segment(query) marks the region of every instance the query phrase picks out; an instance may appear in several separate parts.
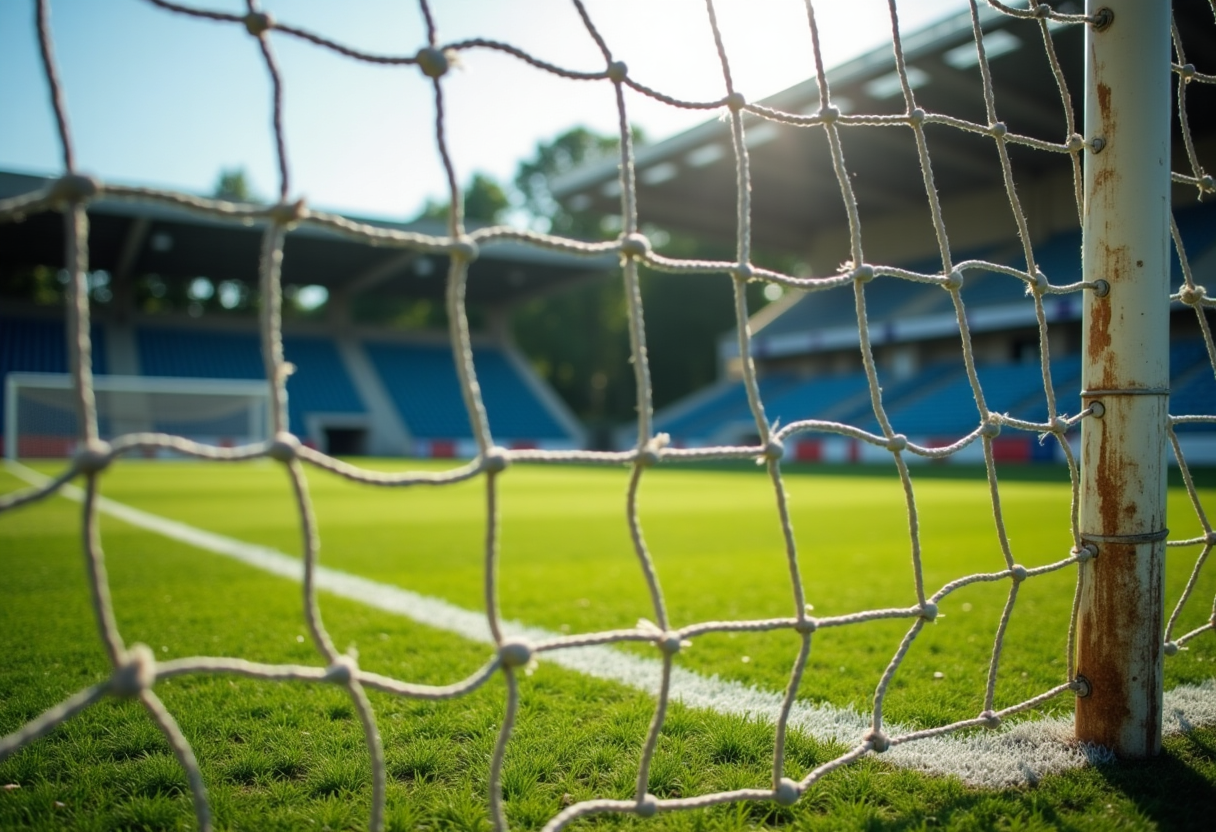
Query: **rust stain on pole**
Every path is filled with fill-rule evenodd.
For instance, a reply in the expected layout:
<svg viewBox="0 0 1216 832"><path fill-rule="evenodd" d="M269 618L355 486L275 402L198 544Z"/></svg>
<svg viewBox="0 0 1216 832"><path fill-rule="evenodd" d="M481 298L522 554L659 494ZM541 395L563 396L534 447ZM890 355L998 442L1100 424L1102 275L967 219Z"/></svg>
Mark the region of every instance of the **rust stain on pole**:
<svg viewBox="0 0 1216 832"><path fill-rule="evenodd" d="M1086 565L1090 568L1086 588L1090 596L1078 648L1085 661L1080 671L1090 683L1093 694L1078 701L1075 724L1078 737L1113 749L1125 757L1149 756L1159 752L1161 740L1161 703L1158 697L1144 696L1140 693L1155 667L1161 667L1161 639L1148 639L1138 642L1138 649L1129 655L1126 641L1114 636L1121 631L1145 629L1160 633L1161 616L1144 611L1144 590L1139 581L1126 577L1136 572L1144 550L1153 546L1108 543L1102 545L1098 559ZM1160 594L1160 569L1151 569L1159 578L1147 587L1150 593ZM1137 669L1126 671L1129 664Z"/></svg>

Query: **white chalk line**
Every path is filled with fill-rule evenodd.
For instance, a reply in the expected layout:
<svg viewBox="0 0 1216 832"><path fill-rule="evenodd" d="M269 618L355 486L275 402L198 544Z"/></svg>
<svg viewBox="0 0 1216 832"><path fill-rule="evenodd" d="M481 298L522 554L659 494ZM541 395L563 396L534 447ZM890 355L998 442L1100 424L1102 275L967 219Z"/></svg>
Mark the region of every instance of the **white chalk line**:
<svg viewBox="0 0 1216 832"><path fill-rule="evenodd" d="M1005 724L999 729L928 738L897 746L881 756L887 762L932 774L957 776L968 784L993 788L1037 782L1042 776L1113 759L1107 750L1076 743L1070 718L1046 717ZM493 644L485 616L438 599L320 565L315 575L318 589L484 644ZM301 561L278 550L234 539L144 511L100 496L98 510L126 523L298 583L303 580ZM782 702L780 694L676 667L672 676L671 696L689 707L776 722ZM657 695L661 661L634 656L604 645L565 649L544 654L544 660L567 669ZM869 718L850 708L799 702L794 705L789 725L819 741L854 746L869 727ZM1167 734L1216 723L1216 678L1197 685L1180 685L1164 694L1164 729ZM514 621L503 621L504 631L536 642L558 637L556 633ZM14 475L37 487L50 478L8 459L5 467ZM83 491L69 484L60 488L60 495L80 503ZM889 722L886 729L893 736L908 729Z"/></svg>

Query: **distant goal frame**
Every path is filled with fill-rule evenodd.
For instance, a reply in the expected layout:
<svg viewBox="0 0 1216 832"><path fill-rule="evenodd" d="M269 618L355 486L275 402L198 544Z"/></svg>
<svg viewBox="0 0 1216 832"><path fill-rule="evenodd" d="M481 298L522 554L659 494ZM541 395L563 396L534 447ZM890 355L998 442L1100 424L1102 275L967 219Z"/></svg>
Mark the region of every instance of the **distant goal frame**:
<svg viewBox="0 0 1216 832"><path fill-rule="evenodd" d="M244 398L257 403L251 411L247 434L234 434L243 444L263 442L271 437L270 394L264 380L120 375L105 374L93 376L92 385L96 393L129 393L137 395L212 396L228 396ZM74 388L72 373L12 372L5 377L4 423L3 427L4 459L15 461L23 456L19 452L19 392L24 389L61 390L70 393ZM69 457L74 449L74 444L65 448ZM29 459L38 455L24 455Z"/></svg>

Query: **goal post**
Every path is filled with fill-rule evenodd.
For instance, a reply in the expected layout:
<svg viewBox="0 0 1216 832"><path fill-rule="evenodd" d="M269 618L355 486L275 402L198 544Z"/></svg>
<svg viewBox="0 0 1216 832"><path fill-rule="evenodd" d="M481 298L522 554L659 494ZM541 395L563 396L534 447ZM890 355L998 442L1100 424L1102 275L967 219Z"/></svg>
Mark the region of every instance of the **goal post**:
<svg viewBox="0 0 1216 832"><path fill-rule="evenodd" d="M1170 40L1171 4L1136 0L1088 0L1087 13L1107 12L1106 25L1086 27L1085 127L1087 139L1102 139L1099 149L1085 158L1083 264L1086 281L1106 280L1108 293L1086 293L1083 310L1083 403L1102 415L1082 423L1080 535L1097 555L1082 565L1076 666L1083 683L1074 718L1077 738L1107 747L1124 757L1148 757L1160 751L1162 730L1164 577L1167 431L1169 392Z"/></svg>
<svg viewBox="0 0 1216 832"><path fill-rule="evenodd" d="M264 381L106 375L93 378L100 436L104 440L135 433L170 433L213 445L230 446L266 440L270 436L268 387ZM4 457L69 457L77 446L79 428L71 374L9 372L5 379Z"/></svg>

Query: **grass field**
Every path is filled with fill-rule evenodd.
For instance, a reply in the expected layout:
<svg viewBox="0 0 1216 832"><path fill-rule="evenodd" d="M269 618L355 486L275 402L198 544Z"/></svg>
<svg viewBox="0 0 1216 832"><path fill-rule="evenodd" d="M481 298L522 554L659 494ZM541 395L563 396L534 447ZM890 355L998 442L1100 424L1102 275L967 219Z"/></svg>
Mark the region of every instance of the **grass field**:
<svg viewBox="0 0 1216 832"><path fill-rule="evenodd" d="M1216 732L1210 726L1167 739L1165 754L1155 762L1101 766L1045 777L1035 786L990 791L901 769L871 758L829 776L789 810L768 802L662 815L655 822L608 815L577 826L728 829L764 826L798 829L1046 828L1207 829L1216 803ZM198 676L161 681L156 688L195 747L220 829L353 829L365 825L370 798L368 757L350 701L336 688ZM563 633L626 627L653 616L624 522L625 469L518 467L503 475L501 593L503 616ZM297 584L107 518L102 525L118 622L128 643L147 642L161 658L213 655L321 664L306 640ZM661 469L646 474L641 495L642 521L675 626L705 620L793 615L793 602L770 485L761 471ZM193 826L186 781L157 729L132 702L105 701L0 765L0 815L0 828L175 829ZM78 504L58 498L0 516L0 735L108 674L87 597L80 552ZM653 703L644 694L543 663L523 684L521 718L508 752L504 783L508 818L517 827L538 827L572 800L629 796ZM482 610L484 488L480 480L440 489L374 490L310 472L326 566ZM792 472L787 479L808 600L818 616L915 603L902 492L895 477L836 472ZM503 712L503 684L497 679L465 699L426 704L372 694L389 762L389 828L484 829L489 756ZM289 553L299 552L299 532L285 475L274 464L121 463L104 476L105 495L143 510ZM992 639L1008 584L967 586L942 602L942 616L916 642L888 697L887 717L908 726L934 726L979 713ZM766 784L774 739L771 724L676 706L667 718L650 788L661 798ZM340 649L356 648L362 668L409 681L446 684L484 663L489 648L360 604L322 594L324 620ZM985 482L916 471L928 592L961 575L1003 569ZM1075 571L1067 569L1025 583L1011 622L997 695L997 707L1019 701L1064 681L1064 644ZM875 684L909 623L895 620L817 633L800 698L867 710ZM1015 557L1027 567L1050 563L1069 553L1067 485L1012 477L1001 485ZM794 633L702 637L677 660L689 669L779 692L784 687L799 643ZM1216 677L1216 640L1204 635L1166 663L1166 688ZM795 779L844 749L798 734L792 741L786 773ZM1209 568L1179 626L1184 633L1210 616L1216 572ZM1198 550L1171 548L1167 566L1167 605L1178 597ZM1183 491L1171 488L1169 525L1175 538L1199 532ZM0 469L0 491L22 488L23 482ZM1072 700L1061 696L1045 710L1067 714ZM1216 506L1216 488L1202 494Z"/></svg>

